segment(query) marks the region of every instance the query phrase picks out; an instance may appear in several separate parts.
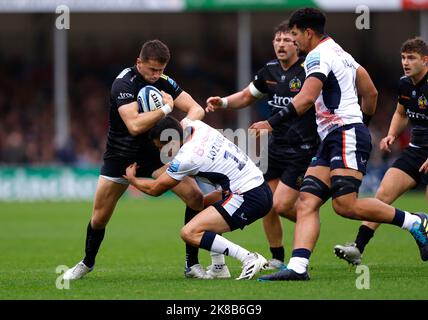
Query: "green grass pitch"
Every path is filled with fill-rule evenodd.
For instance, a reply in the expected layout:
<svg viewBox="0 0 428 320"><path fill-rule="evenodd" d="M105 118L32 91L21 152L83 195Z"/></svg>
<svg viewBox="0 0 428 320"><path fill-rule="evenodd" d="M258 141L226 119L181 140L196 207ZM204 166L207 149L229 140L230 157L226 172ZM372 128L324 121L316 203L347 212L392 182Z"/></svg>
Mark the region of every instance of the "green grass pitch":
<svg viewBox="0 0 428 320"><path fill-rule="evenodd" d="M184 259L184 244L178 235L184 219L184 205L173 196L165 196L161 198L121 199L107 229L106 235L98 256L95 270L83 279L70 284L70 289L56 289L57 266L62 265L72 266L82 258L86 228L92 206L92 202L68 202L0 203L0 299L176 299L180 300L245 299L255 300L276 299L428 299L428 262L424 263L420 260L418 249L410 234L395 227L387 225L381 227L366 250L363 261L370 271L370 289L357 290L355 269L333 255L333 245L354 239L360 222L345 219L333 214L330 202L321 209L321 235L311 259L310 269L311 281L264 283L254 281L236 281L232 279L214 280L185 279L183 275ZM238 230L225 236L250 250L259 252L269 259L270 255L260 220L242 231ZM413 211L427 210L424 194L415 193L407 195L396 202L397 207ZM289 257L294 224L283 219L286 254L286 261ZM240 263L228 256L226 260L234 278L240 274ZM200 260L205 267L210 263L209 253L201 249Z"/></svg>

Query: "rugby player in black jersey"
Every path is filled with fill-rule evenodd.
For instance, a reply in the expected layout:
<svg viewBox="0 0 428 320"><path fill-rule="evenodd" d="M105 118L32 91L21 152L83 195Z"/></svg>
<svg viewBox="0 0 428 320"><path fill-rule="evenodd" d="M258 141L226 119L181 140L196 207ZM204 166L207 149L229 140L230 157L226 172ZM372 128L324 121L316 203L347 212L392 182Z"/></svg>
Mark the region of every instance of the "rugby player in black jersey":
<svg viewBox="0 0 428 320"><path fill-rule="evenodd" d="M187 113L187 118L198 121L204 117L204 110L189 94L181 89L174 80L163 74L170 58L169 48L159 40L152 40L144 43L134 66L123 70L113 82L110 97L109 129L106 149L103 159L103 163L95 193L92 216L87 228L84 259L64 274L64 279L72 280L79 279L92 270L94 266L97 253L103 239L106 226L112 215L117 202L128 187L129 183L122 177L129 165L135 162L139 165L137 176L144 177L157 177L167 169L161 161L159 151L148 138L148 132L157 122L165 117L175 107ZM187 178L172 190L187 204L186 211L186 224L199 211L203 209L203 196L194 180ZM164 105L159 109L149 112L139 113L137 98L138 93L145 85L152 85L162 91ZM197 260L197 248L186 246L186 263L188 268L198 264L200 269L192 271L205 274L205 270L200 266Z"/></svg>
<svg viewBox="0 0 428 320"><path fill-rule="evenodd" d="M384 176L375 197L388 204L392 203L404 193L420 184L428 186L428 72L428 45L420 38L413 38L404 42L401 49L401 59L404 75L399 81L398 102L386 137L381 140L380 147L381 151L391 152L390 147L406 128L409 122L412 126L412 136L408 147L404 150ZM364 221L360 227L354 243L342 245L336 245L334 249L336 255L352 264L357 265L361 263L362 253L376 230L381 225L377 223ZM428 187L426 191L428 197Z"/></svg>
<svg viewBox="0 0 428 320"><path fill-rule="evenodd" d="M298 197L301 183L308 166L317 149L318 139L314 107L301 117L283 123L275 129L269 139L268 152L268 167L264 177L274 194L273 207L269 214L263 218L263 226L269 243L272 256L266 269L280 269L284 267L283 231L279 215L295 222L295 203ZM253 81L244 90L222 98L218 97L211 97L207 99L206 111L211 112L221 108L238 109L249 106L258 100L267 97L269 107L272 115L280 111L300 90L305 79L305 72L303 66L304 58L298 56L298 51L290 33L286 22L281 22L274 30L273 47L277 58L268 62L257 73Z"/></svg>

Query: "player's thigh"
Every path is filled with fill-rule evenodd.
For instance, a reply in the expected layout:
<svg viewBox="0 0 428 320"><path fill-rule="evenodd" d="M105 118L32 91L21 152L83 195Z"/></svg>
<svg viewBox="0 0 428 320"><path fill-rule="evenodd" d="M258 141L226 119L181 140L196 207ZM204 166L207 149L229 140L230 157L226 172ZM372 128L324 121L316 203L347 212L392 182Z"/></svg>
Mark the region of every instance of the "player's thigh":
<svg viewBox="0 0 428 320"><path fill-rule="evenodd" d="M114 182L100 176L96 188L93 209L92 220L108 220L111 216L118 201L128 187L128 184L123 184Z"/></svg>
<svg viewBox="0 0 428 320"><path fill-rule="evenodd" d="M230 227L223 217L214 206L210 206L205 209L199 213L189 222L186 225L182 230L182 233L191 234L197 234L202 232L209 231L221 234L222 233L230 231Z"/></svg>
<svg viewBox="0 0 428 320"><path fill-rule="evenodd" d="M331 177L336 176L346 176L353 177L357 179L362 180L363 176L363 174L359 171L353 169L343 168L339 168L337 169L331 170Z"/></svg>
<svg viewBox="0 0 428 320"><path fill-rule="evenodd" d="M318 210L325 201L327 201L330 196L330 168L326 166L312 166L307 169L299 195L296 204L296 216L297 220L301 215L311 214L318 211Z"/></svg>
<svg viewBox="0 0 428 320"><path fill-rule="evenodd" d="M363 176L362 172L353 169L343 168L339 168L331 171L331 182L332 204L334 209L338 214L343 215L347 214L349 212L353 211L358 195L359 188L361 184Z"/></svg>
<svg viewBox="0 0 428 320"><path fill-rule="evenodd" d="M330 168L326 166L314 166L308 168L305 174L305 180L308 176L312 176L315 177L320 180L326 185L330 188Z"/></svg>
<svg viewBox="0 0 428 320"><path fill-rule="evenodd" d="M394 201L404 193L409 190L416 186L416 181L409 175L403 171L399 169L393 167L388 169L383 178L381 182L375 197L380 200L388 204L390 204Z"/></svg>

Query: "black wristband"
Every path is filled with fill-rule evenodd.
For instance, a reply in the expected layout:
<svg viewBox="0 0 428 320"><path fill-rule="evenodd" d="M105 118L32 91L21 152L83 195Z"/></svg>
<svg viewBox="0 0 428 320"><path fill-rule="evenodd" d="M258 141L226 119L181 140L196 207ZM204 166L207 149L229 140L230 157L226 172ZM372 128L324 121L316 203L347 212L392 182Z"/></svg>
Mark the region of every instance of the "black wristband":
<svg viewBox="0 0 428 320"><path fill-rule="evenodd" d="M272 116L267 120L271 127L273 128L277 126L286 120L289 119L293 118L298 116L295 108L292 102L288 104L282 109L274 115Z"/></svg>
<svg viewBox="0 0 428 320"><path fill-rule="evenodd" d="M363 111L363 123L368 127L372 118L372 115L365 114Z"/></svg>

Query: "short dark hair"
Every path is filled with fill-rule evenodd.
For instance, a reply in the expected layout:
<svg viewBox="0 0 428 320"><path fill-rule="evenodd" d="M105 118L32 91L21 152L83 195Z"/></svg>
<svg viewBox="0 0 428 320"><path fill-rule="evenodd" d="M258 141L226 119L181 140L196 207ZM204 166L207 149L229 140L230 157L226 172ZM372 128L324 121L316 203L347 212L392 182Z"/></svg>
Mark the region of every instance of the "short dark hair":
<svg viewBox="0 0 428 320"><path fill-rule="evenodd" d="M303 30L309 28L315 31L319 35L324 35L324 29L326 21L326 17L320 10L313 8L308 7L297 10L293 12L289 21L288 26L291 30L295 25L299 29Z"/></svg>
<svg viewBox="0 0 428 320"><path fill-rule="evenodd" d="M169 62L170 58L170 52L168 47L162 41L158 40L151 40L144 43L141 49L139 57L144 61L153 60L163 64Z"/></svg>
<svg viewBox="0 0 428 320"><path fill-rule="evenodd" d="M402 45L401 49L401 53L417 53L421 55L422 56L428 56L428 46L426 42L421 38L419 37L414 37L416 38L409 39L405 41Z"/></svg>
<svg viewBox="0 0 428 320"><path fill-rule="evenodd" d="M180 140L183 140L183 129L179 121L175 118L171 116L166 116L166 117L158 122L157 123L149 132L149 139L152 140L160 140L161 135L163 131L167 129L171 129L176 130L179 134ZM161 141L162 144L166 144L169 143L172 139L173 138L169 136L167 141Z"/></svg>
<svg viewBox="0 0 428 320"><path fill-rule="evenodd" d="M283 21L277 25L274 29L274 34L273 32L274 37L277 33L289 33L290 31L290 29L288 25L288 21Z"/></svg>

